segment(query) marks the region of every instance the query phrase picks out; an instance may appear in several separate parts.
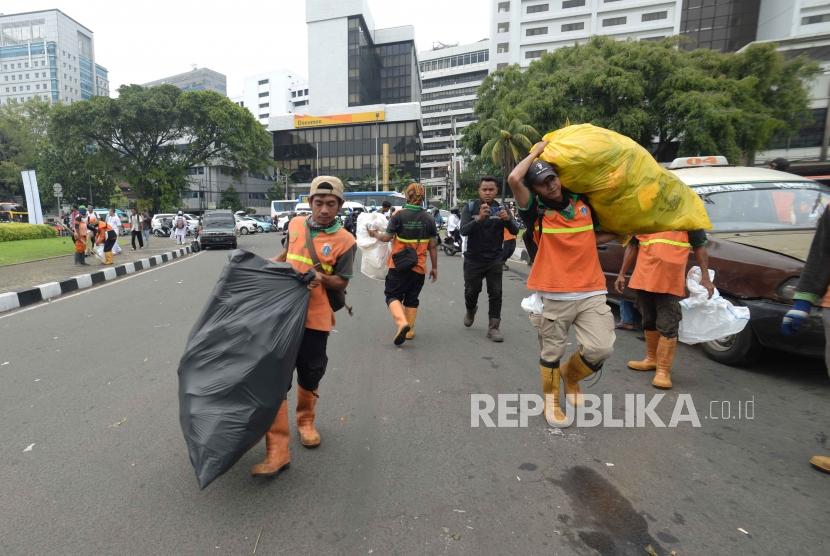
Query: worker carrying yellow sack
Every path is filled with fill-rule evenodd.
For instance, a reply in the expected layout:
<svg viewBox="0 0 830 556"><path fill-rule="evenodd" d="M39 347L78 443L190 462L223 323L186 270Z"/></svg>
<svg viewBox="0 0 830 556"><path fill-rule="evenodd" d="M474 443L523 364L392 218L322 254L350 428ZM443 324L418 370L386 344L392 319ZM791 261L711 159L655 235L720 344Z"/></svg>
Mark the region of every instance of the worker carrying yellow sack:
<svg viewBox="0 0 830 556"><path fill-rule="evenodd" d="M554 165L565 188L574 193L586 195L597 214L603 230L621 235L677 230L682 231L712 228L702 200L678 178L660 166L648 151L631 139L613 131L588 124L579 124L566 127L546 134L542 140L549 142L540 158Z"/></svg>

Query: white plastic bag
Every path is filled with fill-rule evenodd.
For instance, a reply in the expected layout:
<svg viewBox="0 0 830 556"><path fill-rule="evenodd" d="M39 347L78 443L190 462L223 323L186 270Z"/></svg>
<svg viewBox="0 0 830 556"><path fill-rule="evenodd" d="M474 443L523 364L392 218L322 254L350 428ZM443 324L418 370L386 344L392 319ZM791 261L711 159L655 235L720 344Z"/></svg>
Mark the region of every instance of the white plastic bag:
<svg viewBox="0 0 830 556"><path fill-rule="evenodd" d="M356 224L356 242L361 251L361 272L369 278L380 280L385 279L388 269L387 263L390 249L389 243L380 241L368 235L368 228L376 230L385 231L388 223L386 217L379 213L363 213L358 216Z"/></svg>
<svg viewBox="0 0 830 556"><path fill-rule="evenodd" d="M693 344L715 340L741 332L749 322L750 312L747 307L736 306L721 296L716 288L711 300L707 298L709 292L700 284L701 276L701 270L697 265L688 270L687 279L687 287L690 293L689 297L680 302L682 317L679 330L679 341L688 344ZM715 271L709 270L710 279L714 281Z"/></svg>
<svg viewBox="0 0 830 556"><path fill-rule="evenodd" d="M116 243L113 244L112 251L114 255L117 255L121 253L122 251L122 249L116 240Z"/></svg>
<svg viewBox="0 0 830 556"><path fill-rule="evenodd" d="M540 315L543 311L543 302L541 297L538 292L534 292L533 294L523 299L521 303L521 308L527 313Z"/></svg>
<svg viewBox="0 0 830 556"><path fill-rule="evenodd" d="M99 244L94 247L95 254L100 258L103 259L104 255L104 246L103 244Z"/></svg>

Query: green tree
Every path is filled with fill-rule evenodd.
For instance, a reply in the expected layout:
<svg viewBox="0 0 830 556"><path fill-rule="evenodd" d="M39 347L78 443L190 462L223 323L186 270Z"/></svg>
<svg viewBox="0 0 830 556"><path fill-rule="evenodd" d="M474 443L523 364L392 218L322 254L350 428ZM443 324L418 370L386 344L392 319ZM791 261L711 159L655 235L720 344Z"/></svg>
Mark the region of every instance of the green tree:
<svg viewBox="0 0 830 556"><path fill-rule="evenodd" d="M247 170L260 172L272 165L270 136L246 109L238 106L222 95L209 91L183 91L171 85L146 88L136 85L119 87L119 98L95 97L88 101L58 106L52 118L49 132L57 149L62 150L75 143L94 146L114 174L123 178L133 186L139 197L153 200L153 208L157 211L164 205L179 204L180 193L187 188L187 168L200 165L226 165L238 172Z"/></svg>
<svg viewBox="0 0 830 556"><path fill-rule="evenodd" d="M21 171L25 169L38 169L38 157L46 141L46 133L51 106L47 102L40 100L33 100L23 103L10 102L0 106L0 199L23 194ZM42 197L45 205L48 201L44 178L38 173L39 188L45 191ZM51 191L51 181L48 185Z"/></svg>
<svg viewBox="0 0 830 556"><path fill-rule="evenodd" d="M229 186L226 190L222 191L220 198L219 205L220 208L229 209L233 212L241 210L243 206L241 202L239 194L233 186Z"/></svg>
<svg viewBox="0 0 830 556"><path fill-rule="evenodd" d="M533 143L539 139L539 134L533 126L525 123L528 119L527 115L521 112L507 109L482 122L480 130L481 137L485 142L481 150L481 156L492 160L493 164L501 169L502 177L502 201L504 203L507 175L532 147Z"/></svg>
<svg viewBox="0 0 830 556"><path fill-rule="evenodd" d="M750 162L756 151L766 147L776 132L797 133L808 114L808 83L818 70L815 63L800 57L787 59L772 44L754 45L740 53L723 53L702 49L689 52L678 48L679 37L658 41L617 41L607 37L595 37L585 44L563 48L544 55L524 72L513 66L493 73L482 82L475 110L481 121L466 127L463 143L474 153L484 146L487 137L482 133L485 121L512 110L524 112L535 127L544 133L572 123L589 123L614 130L630 137L651 151L659 161L671 158L679 148L680 154L724 154L735 162Z"/></svg>

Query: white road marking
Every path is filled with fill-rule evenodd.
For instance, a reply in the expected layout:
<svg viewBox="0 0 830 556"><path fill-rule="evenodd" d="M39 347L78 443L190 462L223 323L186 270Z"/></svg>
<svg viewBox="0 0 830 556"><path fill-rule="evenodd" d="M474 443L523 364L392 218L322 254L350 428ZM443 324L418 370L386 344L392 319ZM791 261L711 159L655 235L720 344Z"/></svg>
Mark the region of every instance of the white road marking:
<svg viewBox="0 0 830 556"><path fill-rule="evenodd" d="M183 258L130 275L127 275L119 279L105 282L96 287L75 292L52 300L48 303L41 303L17 310L4 315L0 315L0 320L18 315L28 311L51 306L64 300L80 295L87 294L94 291L98 291L103 288L123 283L131 279L144 276L154 271L164 269L180 263L192 260L204 252L200 252L184 258Z"/></svg>

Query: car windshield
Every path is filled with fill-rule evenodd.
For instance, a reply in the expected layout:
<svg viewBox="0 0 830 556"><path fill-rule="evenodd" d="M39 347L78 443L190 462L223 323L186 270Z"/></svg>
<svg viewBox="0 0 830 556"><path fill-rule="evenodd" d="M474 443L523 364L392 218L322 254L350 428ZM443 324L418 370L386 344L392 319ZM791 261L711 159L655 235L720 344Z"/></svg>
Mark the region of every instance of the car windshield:
<svg viewBox="0 0 830 556"><path fill-rule="evenodd" d="M232 217L228 215L216 215L212 216L206 216L204 219L203 227L208 228L233 228L235 225L234 221Z"/></svg>
<svg viewBox="0 0 830 556"><path fill-rule="evenodd" d="M715 232L725 232L811 229L816 227L819 218L830 200L830 187L813 182L802 182L770 183L738 183L696 187L695 190L703 199Z"/></svg>

